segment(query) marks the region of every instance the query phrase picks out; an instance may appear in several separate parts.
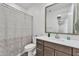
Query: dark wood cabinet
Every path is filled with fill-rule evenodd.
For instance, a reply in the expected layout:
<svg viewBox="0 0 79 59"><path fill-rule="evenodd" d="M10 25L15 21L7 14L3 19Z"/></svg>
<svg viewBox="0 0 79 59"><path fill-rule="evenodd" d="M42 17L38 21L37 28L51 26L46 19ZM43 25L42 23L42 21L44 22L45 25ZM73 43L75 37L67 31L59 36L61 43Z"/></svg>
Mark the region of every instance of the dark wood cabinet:
<svg viewBox="0 0 79 59"><path fill-rule="evenodd" d="M37 40L37 44L36 42L37 47L36 48L36 52L37 56L79 56L79 49L74 48L62 45L51 42L46 41L38 39Z"/></svg>

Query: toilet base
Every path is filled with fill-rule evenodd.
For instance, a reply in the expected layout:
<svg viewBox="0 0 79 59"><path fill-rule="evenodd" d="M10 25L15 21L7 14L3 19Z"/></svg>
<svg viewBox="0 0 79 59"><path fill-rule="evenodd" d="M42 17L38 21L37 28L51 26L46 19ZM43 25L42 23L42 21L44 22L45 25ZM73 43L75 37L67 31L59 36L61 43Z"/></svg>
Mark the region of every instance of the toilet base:
<svg viewBox="0 0 79 59"><path fill-rule="evenodd" d="M28 52L28 56L33 56L32 52Z"/></svg>
<svg viewBox="0 0 79 59"><path fill-rule="evenodd" d="M33 50L29 52L28 51L28 56L35 56L36 54L36 49Z"/></svg>

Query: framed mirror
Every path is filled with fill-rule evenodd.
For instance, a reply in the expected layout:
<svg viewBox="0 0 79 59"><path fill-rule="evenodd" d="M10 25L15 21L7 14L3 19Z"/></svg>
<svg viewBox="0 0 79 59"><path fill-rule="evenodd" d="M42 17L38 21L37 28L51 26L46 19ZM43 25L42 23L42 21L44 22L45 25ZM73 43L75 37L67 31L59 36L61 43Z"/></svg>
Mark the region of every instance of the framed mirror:
<svg viewBox="0 0 79 59"><path fill-rule="evenodd" d="M74 20L73 22L74 16L73 18L74 12L74 5L71 3L55 3L55 4L48 6L45 8L45 32L48 33L56 33L63 34L64 33L65 34L70 33L68 34L73 34L73 27L74 29L73 24Z"/></svg>

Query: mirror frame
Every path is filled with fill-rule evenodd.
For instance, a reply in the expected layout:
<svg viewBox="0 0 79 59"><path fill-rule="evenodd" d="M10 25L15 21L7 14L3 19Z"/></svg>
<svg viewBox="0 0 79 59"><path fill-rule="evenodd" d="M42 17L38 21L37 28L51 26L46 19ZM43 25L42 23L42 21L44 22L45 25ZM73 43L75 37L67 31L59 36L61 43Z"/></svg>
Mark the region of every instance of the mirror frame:
<svg viewBox="0 0 79 59"><path fill-rule="evenodd" d="M48 7L54 6L55 5L60 3L55 3L50 5L49 5L45 7L45 29L45 33L49 33L58 34L66 34L75 35L79 35L79 34L75 34L74 30L74 26L75 16L75 3L71 3L74 4L73 9L73 32L71 33L63 33L51 32L47 32L46 30L47 26L46 25L47 25L47 21L46 16L47 18L47 12L46 12Z"/></svg>
<svg viewBox="0 0 79 59"><path fill-rule="evenodd" d="M79 33L75 33L75 20L79 19L77 18L78 16L78 5L79 3L74 3L74 20L75 18L74 22L74 26L73 24L74 28L74 33L72 34L79 35Z"/></svg>

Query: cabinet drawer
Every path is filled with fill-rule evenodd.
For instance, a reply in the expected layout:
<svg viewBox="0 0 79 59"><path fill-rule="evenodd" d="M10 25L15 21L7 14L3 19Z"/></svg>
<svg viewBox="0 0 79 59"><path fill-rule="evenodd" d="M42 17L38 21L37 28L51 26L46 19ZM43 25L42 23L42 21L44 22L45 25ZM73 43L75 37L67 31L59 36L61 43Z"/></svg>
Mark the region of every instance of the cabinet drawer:
<svg viewBox="0 0 79 59"><path fill-rule="evenodd" d="M73 48L65 46L58 44L47 42L45 40L44 45L45 46L49 46L47 47L53 48L57 50L61 51L65 53L70 54L72 53L72 50L71 49Z"/></svg>
<svg viewBox="0 0 79 59"><path fill-rule="evenodd" d="M75 56L79 56L79 49L73 48L73 55Z"/></svg>
<svg viewBox="0 0 79 59"><path fill-rule="evenodd" d="M44 46L52 48L56 49L54 48L56 48L56 44L54 44L50 42L44 41Z"/></svg>
<svg viewBox="0 0 79 59"><path fill-rule="evenodd" d="M55 56L71 56L71 55L58 51L55 51Z"/></svg>
<svg viewBox="0 0 79 59"><path fill-rule="evenodd" d="M41 44L42 46L43 44L43 40L37 39L37 43Z"/></svg>

